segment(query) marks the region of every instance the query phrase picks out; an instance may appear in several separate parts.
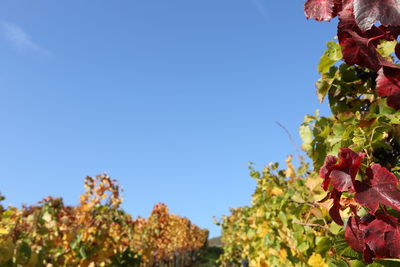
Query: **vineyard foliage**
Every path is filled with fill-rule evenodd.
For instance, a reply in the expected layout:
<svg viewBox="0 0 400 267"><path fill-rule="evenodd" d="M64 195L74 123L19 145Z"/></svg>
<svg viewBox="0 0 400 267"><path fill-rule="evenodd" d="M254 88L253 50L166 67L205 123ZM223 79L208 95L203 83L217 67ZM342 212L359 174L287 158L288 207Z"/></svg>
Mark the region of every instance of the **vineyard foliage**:
<svg viewBox="0 0 400 267"><path fill-rule="evenodd" d="M251 206L232 209L230 216L224 217L220 223L222 228L222 241L225 247L225 252L221 259L226 265L233 264L239 265L243 260L248 260L251 266L307 266L311 264L315 266L323 266L327 263L325 260L327 256L348 253L345 246L339 246L333 247L333 244L345 244L343 229L331 221L326 207L329 203L318 203L325 195L323 190L320 186L320 178L314 173L309 173L305 162L296 172L288 159L289 167L285 170L279 170L277 163L266 166L260 173L251 167L251 175L257 182L256 190L252 197Z"/></svg>
<svg viewBox="0 0 400 267"><path fill-rule="evenodd" d="M179 262L183 265L193 263L199 250L207 243L208 231L200 228L191 223L188 219L170 214L166 205L160 203L156 205L148 218L138 218L134 219L120 208L121 201L120 189L116 182L106 175L101 175L94 178L86 177L84 185L86 190L80 197L80 204L76 206L65 206L61 198L47 197L37 205L19 209L12 207L0 207L0 266L163 266L171 262Z"/></svg>
<svg viewBox="0 0 400 267"><path fill-rule="evenodd" d="M310 159L311 167L300 157L300 167L296 172L291 161L287 160L288 169L279 171L277 164L270 164L260 172L250 168L250 175L257 180L257 186L252 198L251 206L232 209L230 215L222 218L220 222L225 251L220 260L224 265L275 266L400 266L400 192L399 188L400 168L400 68L400 45L397 40L400 33L400 2L381 0L308 0L305 4L305 17L328 21L338 16L337 40L327 42L327 48L318 65L321 78L316 82L317 96L321 103L327 100L332 116L306 115L299 131L302 141L302 149Z"/></svg>
<svg viewBox="0 0 400 267"><path fill-rule="evenodd" d="M298 158L299 167L295 168L291 156L286 159L287 168L281 169L277 163L270 164L260 171L250 164L250 176L256 180L256 188L249 206L231 209L231 214L216 222L221 226L224 251L219 260L222 266L244 266L257 267L276 266L325 267L400 266L400 65L400 45L397 40L400 33L400 0L307 0L304 9L306 17L321 21L328 21L338 16L337 38L329 43L317 66L321 77L316 83L316 93L320 103L327 102L332 116L306 115L299 129L303 150L310 159ZM148 218L133 218L121 208L120 187L105 174L94 178L86 177L85 190L78 206L66 206L60 198L46 198L36 206L17 208L0 206L0 266L167 266L172 265L193 266L197 253L206 245L208 232L192 224L185 218L170 214L165 204L157 204Z"/></svg>

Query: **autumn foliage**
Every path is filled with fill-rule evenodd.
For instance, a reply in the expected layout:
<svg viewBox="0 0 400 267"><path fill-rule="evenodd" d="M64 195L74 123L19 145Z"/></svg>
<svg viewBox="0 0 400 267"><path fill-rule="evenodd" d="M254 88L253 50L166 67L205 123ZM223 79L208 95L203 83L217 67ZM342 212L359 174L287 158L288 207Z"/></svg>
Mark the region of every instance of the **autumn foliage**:
<svg viewBox="0 0 400 267"><path fill-rule="evenodd" d="M306 115L300 127L300 135L303 141L302 148L313 163L309 168L304 160L297 173L288 159L288 169L278 170L275 164L269 165L260 172L251 170L251 176L257 180L257 186L250 206L231 210L231 215L223 217L219 223L222 227L225 253L221 258L224 265L248 263L250 267L281 266L400 266L400 192L399 188L400 168L400 45L397 40L400 33L400 2L396 0L307 0L304 7L306 17L321 21L329 21L338 16L337 39L327 43L327 48L318 65L318 72L322 75L316 84L318 98L321 103L326 100L332 113L330 117L320 116L317 110L316 115Z"/></svg>
<svg viewBox="0 0 400 267"><path fill-rule="evenodd" d="M377 48L381 41L395 41L400 33L400 3L396 0L308 0L305 4L305 13L308 18L314 18L319 21L324 20L328 21L332 18L337 16L339 17L338 30L337 34L342 50L344 62L350 65L357 65L361 67L365 67L377 72L376 85L376 90L381 97L387 97L388 105L400 111L400 67L391 60L385 58L378 52ZM374 25L377 22L381 22L379 26ZM396 51L400 50L398 43Z"/></svg>
<svg viewBox="0 0 400 267"><path fill-rule="evenodd" d="M306 115L299 130L303 142L301 146L308 158L298 155L296 168L291 155L286 160L287 167L281 169L277 163L271 163L259 171L251 164L250 175L257 183L250 205L233 209L216 223L221 226L224 251L219 260L222 266L246 266L255 267L278 266L323 267L400 266L400 45L397 40L400 34L400 0L307 0L304 7L306 17L323 22L338 17L337 38L329 43L317 66L321 76L316 83L318 101L329 104L332 116ZM48 197L37 205L20 209L0 207L0 266L161 266L179 262L182 266L193 266L197 251L205 245L208 232L192 224L185 218L170 214L166 205L157 204L148 218L133 218L121 209L120 187L105 174L94 178L86 177L85 190L78 206L64 206L62 199Z"/></svg>
<svg viewBox="0 0 400 267"><path fill-rule="evenodd" d="M0 266L138 266L162 266L167 263L179 260L182 264L189 264L195 260L196 252L206 244L209 231L201 229L194 225L187 219L169 213L166 205L160 203L156 205L148 219L138 218L134 219L120 208L121 201L120 189L116 182L106 175L101 175L94 178L86 177L84 185L85 193L81 195L79 206L65 206L61 198L48 197L34 206L24 207L20 209L10 207L0 209Z"/></svg>

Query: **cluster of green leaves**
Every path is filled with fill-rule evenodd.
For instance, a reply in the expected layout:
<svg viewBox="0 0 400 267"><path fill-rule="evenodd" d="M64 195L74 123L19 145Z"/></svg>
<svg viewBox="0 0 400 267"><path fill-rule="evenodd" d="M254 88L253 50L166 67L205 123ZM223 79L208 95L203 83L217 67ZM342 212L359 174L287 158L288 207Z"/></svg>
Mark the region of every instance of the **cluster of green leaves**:
<svg viewBox="0 0 400 267"><path fill-rule="evenodd" d="M152 213L148 219L139 218L134 219L120 208L121 200L119 186L108 175L101 175L94 178L87 177L85 181L86 192L80 196L80 204L76 206L65 206L60 198L47 197L37 205L26 207L19 209L12 207L4 208L0 206L0 266L166 266L170 263L179 261L184 266L193 262L198 251L205 246L209 231L197 227L187 219L168 213L168 208L162 204L156 205Z"/></svg>
<svg viewBox="0 0 400 267"><path fill-rule="evenodd" d="M348 147L355 151L366 153L367 163L379 163L390 170L395 171L400 159L400 126L400 113L388 106L385 99L378 96L375 87L376 72L356 66L350 66L344 63L339 64L341 59L340 45L332 41L328 43L328 48L321 60L318 68L322 76L316 84L318 96L321 102L327 96L332 115L329 117L307 115L300 129L300 134L303 140L302 148L313 161L314 169L318 171L323 164L327 155L337 155L341 147ZM386 59L392 60L391 55L397 42L383 41L378 50Z"/></svg>
<svg viewBox="0 0 400 267"><path fill-rule="evenodd" d="M370 69L354 65L348 65L342 62L342 47L334 41L327 42L327 49L321 59L318 67L321 77L316 83L318 100L322 103L326 98L333 116L324 117L318 114L306 116L300 128L300 135L303 141L302 148L312 160L313 167L310 172L305 163L295 172L292 164L288 161L288 170L277 170L277 164L270 164L260 173L251 168L251 176L257 180L257 187L252 199L252 206L231 209L231 215L224 217L220 223L225 252L220 260L225 265L239 265L248 260L250 267L290 265L295 266L349 266L354 267L369 266L398 266L399 262L394 259L376 260L370 265L363 263L362 255L351 249L344 238L345 226L340 226L332 221L328 212L332 205L332 200L327 198L321 187L322 180L319 176L319 171L328 155L337 155L341 148L346 147L358 152L365 153L365 159L361 167L364 170L373 163L378 163L400 177L400 113L388 105L386 100L376 93L376 81L377 73ZM393 62L392 55L397 44L397 41L382 41L377 50L384 59ZM356 205L351 196L341 200L341 206L347 207ZM345 223L353 212L348 208L340 211ZM367 212L360 209L360 217Z"/></svg>
<svg viewBox="0 0 400 267"><path fill-rule="evenodd" d="M222 240L225 251L220 260L226 266L240 266L244 261L248 261L249 265L253 267L276 266L329 266L348 266L344 259L349 256L356 258L360 256L356 253L349 249L344 238L344 230L331 220L327 210L328 203L318 203L326 195L320 186L321 180L315 173L309 172L307 165L304 161L299 169L295 170L289 158L287 162L289 167L285 170L278 170L278 164L267 165L260 173L250 166L250 174L257 182L256 189L252 197L252 205L231 210L231 215L223 217L219 223L222 228Z"/></svg>
<svg viewBox="0 0 400 267"><path fill-rule="evenodd" d="M326 96L333 116L326 117L317 115L307 115L299 130L303 141L302 148L312 160L315 173L319 171L328 155L332 156L337 155L343 146L366 155L361 166L362 171L376 162L399 177L400 163L400 113L388 105L386 100L378 95L376 88L376 78L378 74L373 70L355 65L347 65L341 61L340 45L332 41L328 43L327 50L321 60L318 67L321 77L316 84L318 98L322 102ZM398 41L382 41L377 50L386 61L394 62L393 53ZM353 202L353 195L345 193L347 203L341 203L342 207L356 206L360 210L356 216L364 216L368 211ZM396 259L375 260L377 261L367 266L398 266L400 263ZM359 255L355 266L365 266ZM349 207L343 213L346 222L348 217Z"/></svg>

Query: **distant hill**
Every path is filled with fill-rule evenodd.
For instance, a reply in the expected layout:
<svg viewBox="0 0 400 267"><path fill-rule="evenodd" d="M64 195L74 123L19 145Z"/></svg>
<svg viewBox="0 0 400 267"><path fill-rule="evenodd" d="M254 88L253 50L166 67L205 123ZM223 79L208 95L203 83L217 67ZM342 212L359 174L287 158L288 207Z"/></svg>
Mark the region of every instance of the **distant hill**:
<svg viewBox="0 0 400 267"><path fill-rule="evenodd" d="M221 236L217 237L215 237L208 240L208 246L211 247L223 247L222 241L221 240Z"/></svg>
<svg viewBox="0 0 400 267"><path fill-rule="evenodd" d="M224 251L222 246L221 237L214 237L216 238L212 238L208 239L207 246L201 249L196 264L192 266L194 267L216 267L220 266L220 265L217 261Z"/></svg>

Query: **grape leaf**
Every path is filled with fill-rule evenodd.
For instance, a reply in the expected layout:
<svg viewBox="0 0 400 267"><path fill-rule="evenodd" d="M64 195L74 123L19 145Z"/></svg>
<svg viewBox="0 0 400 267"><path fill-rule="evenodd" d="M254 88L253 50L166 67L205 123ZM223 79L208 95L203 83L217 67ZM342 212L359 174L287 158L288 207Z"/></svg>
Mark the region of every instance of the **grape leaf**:
<svg viewBox="0 0 400 267"><path fill-rule="evenodd" d="M400 254L400 232L398 219L386 213L380 213L375 216L369 215L360 220L357 216L350 217L346 226L345 238L351 248L360 253L363 253L364 260L368 263L372 263L372 258L399 258Z"/></svg>
<svg viewBox="0 0 400 267"><path fill-rule="evenodd" d="M364 261L368 263L372 263L372 258L374 257L374 253L365 242L365 230L364 232L365 227L363 227L375 219L375 217L368 214L368 215L360 220L358 216L356 217L350 217L347 223L345 233L345 238L350 247L356 251L363 254Z"/></svg>
<svg viewBox="0 0 400 267"><path fill-rule="evenodd" d="M329 213L334 222L339 225L343 225L343 221L341 218L340 212L339 212L341 208L340 201L340 197L341 199L342 192L336 191L338 190L333 189L333 190L329 195L332 199L333 197L333 204L331 208L329 209Z"/></svg>
<svg viewBox="0 0 400 267"><path fill-rule="evenodd" d="M357 24L362 31L366 31L370 29L376 21L380 21L384 25L391 25L395 26L400 25L400 0L354 0L354 13Z"/></svg>
<svg viewBox="0 0 400 267"><path fill-rule="evenodd" d="M330 90L331 89L334 82L335 82L335 78L338 68L334 66L330 66L329 72L323 73L321 78L317 81L315 85L317 90L316 89L316 93L320 103L322 103L326 95Z"/></svg>
<svg viewBox="0 0 400 267"><path fill-rule="evenodd" d="M323 166L321 168L319 174L321 178L325 178L324 179L322 186L325 191L327 191L330 183L330 177L329 177L333 167L337 162L337 157L329 155L328 155L325 160L325 162Z"/></svg>
<svg viewBox="0 0 400 267"><path fill-rule="evenodd" d="M386 60L379 54L374 45L368 38L364 38L354 31L348 30L346 32L341 34L347 36L342 39L341 43L344 61L349 65L357 65L369 68L375 71L378 71Z"/></svg>
<svg viewBox="0 0 400 267"><path fill-rule="evenodd" d="M324 53L324 54L320 59L320 61L318 65L318 72L320 73L324 73L328 72L331 66L335 64L338 60L342 59L342 53L341 46L337 43L333 41L329 41L331 42L327 42L327 49Z"/></svg>
<svg viewBox="0 0 400 267"><path fill-rule="evenodd" d="M356 188L357 192L355 196L355 200L360 204L370 209L373 214L377 211L380 203L400 211L400 192L397 188L399 183L396 177L390 172L385 168L382 167L378 164L374 164L367 169L367 174L370 180L371 184L370 186L364 183L357 183Z"/></svg>
<svg viewBox="0 0 400 267"><path fill-rule="evenodd" d="M378 71L382 65L389 63L377 50L378 45L382 44L382 40L389 41L395 41L400 32L399 27L388 26L380 25L379 27L373 26L368 31L362 31L358 26L354 14L353 6L349 4L339 13L338 36L339 42L342 47L343 58L346 63L350 65L354 65L356 64L360 66L367 67L375 71Z"/></svg>
<svg viewBox="0 0 400 267"><path fill-rule="evenodd" d="M327 191L329 187L329 184L332 184L333 190L329 193L329 197L333 199L333 204L329 211L330 215L335 222L340 225L343 225L339 210L341 209L340 200L342 192L355 192L355 178L362 161L365 155L362 153L357 153L348 148L342 148L338 155L339 157L339 163L337 157L331 156L327 156L324 165L321 167L319 175L324 179L322 186L325 191Z"/></svg>
<svg viewBox="0 0 400 267"><path fill-rule="evenodd" d="M349 189L353 188L353 182L351 177L348 173L341 171L337 170L333 170L330 175L333 187L342 192L347 191L349 191Z"/></svg>
<svg viewBox="0 0 400 267"><path fill-rule="evenodd" d="M345 233L345 238L351 248L360 253L363 253L365 249L365 244L364 242L363 233L359 228L358 223L359 225L359 221L360 220L355 217L350 217L347 223Z"/></svg>
<svg viewBox="0 0 400 267"><path fill-rule="evenodd" d="M385 64L378 72L378 76L376 80L377 84L377 91L380 96L386 96L388 97L387 101L389 106L397 110L400 110L400 69L397 65L391 64Z"/></svg>
<svg viewBox="0 0 400 267"><path fill-rule="evenodd" d="M398 92L394 94L389 96L387 99L387 104L391 107L397 110L400 110L400 92Z"/></svg>
<svg viewBox="0 0 400 267"><path fill-rule="evenodd" d="M390 56L394 51L395 47L397 43L398 42L394 40L392 41L387 41L383 40L378 46L378 51L382 56L386 58Z"/></svg>
<svg viewBox="0 0 400 267"><path fill-rule="evenodd" d="M323 187L325 191L328 189L329 183L331 181L334 188L340 192L345 192L347 191L354 192L354 181L358 171L360 165L365 155L362 153L357 153L348 148L342 148L338 155L340 160L337 164L337 158L333 156L328 156L323 166L320 171L320 175L324 180Z"/></svg>
<svg viewBox="0 0 400 267"><path fill-rule="evenodd" d="M313 18L318 21L322 21L323 20L328 21L332 18L334 11L334 0L307 0L304 6L304 11L307 18L307 19L312 18Z"/></svg>
<svg viewBox="0 0 400 267"><path fill-rule="evenodd" d="M364 233L364 238L365 242L368 246L378 258L400 258L400 234L399 223L397 219L393 217L388 214L377 214L376 219L369 223L360 227Z"/></svg>

